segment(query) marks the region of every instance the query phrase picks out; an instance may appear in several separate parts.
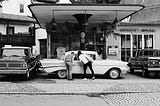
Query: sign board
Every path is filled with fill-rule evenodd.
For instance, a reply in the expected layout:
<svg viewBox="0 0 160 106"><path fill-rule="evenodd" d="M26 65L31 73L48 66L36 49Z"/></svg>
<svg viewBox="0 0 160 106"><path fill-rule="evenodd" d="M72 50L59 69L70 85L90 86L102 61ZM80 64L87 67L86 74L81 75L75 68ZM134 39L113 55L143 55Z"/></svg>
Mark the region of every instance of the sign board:
<svg viewBox="0 0 160 106"><path fill-rule="evenodd" d="M101 4L119 4L121 0L70 0L73 4L77 4L75 3L80 4L98 4L96 3Z"/></svg>
<svg viewBox="0 0 160 106"><path fill-rule="evenodd" d="M108 55L114 56L118 55L118 46L108 46Z"/></svg>
<svg viewBox="0 0 160 106"><path fill-rule="evenodd" d="M9 35L11 36L5 35L0 35L0 44L9 45L26 45L31 46L35 45L35 36L31 36L27 35L29 36L24 36L24 34L20 35L22 34L16 34L18 35L14 34L16 35Z"/></svg>

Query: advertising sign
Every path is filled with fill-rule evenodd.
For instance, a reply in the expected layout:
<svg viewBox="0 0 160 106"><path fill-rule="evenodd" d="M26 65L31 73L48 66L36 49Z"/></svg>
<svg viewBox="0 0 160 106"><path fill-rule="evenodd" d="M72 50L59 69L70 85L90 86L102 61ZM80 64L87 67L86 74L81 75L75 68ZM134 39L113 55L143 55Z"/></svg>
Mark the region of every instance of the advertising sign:
<svg viewBox="0 0 160 106"><path fill-rule="evenodd" d="M113 56L118 55L118 46L108 46L108 55L112 55Z"/></svg>

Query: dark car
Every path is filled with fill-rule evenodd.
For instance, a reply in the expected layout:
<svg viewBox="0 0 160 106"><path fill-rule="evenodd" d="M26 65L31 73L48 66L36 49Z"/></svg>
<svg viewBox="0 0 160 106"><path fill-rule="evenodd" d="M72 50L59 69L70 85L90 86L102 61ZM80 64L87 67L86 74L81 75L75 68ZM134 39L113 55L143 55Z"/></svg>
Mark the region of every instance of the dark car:
<svg viewBox="0 0 160 106"><path fill-rule="evenodd" d="M143 77L147 77L151 75L149 74L152 73L156 75L158 75L160 72L160 50L154 49L140 49L142 50L137 50L136 55L135 57L129 59L128 66L130 67L130 71L133 73L137 70L142 70L142 75Z"/></svg>
<svg viewBox="0 0 160 106"><path fill-rule="evenodd" d="M0 75L17 75L22 76L26 78L29 78L31 73L35 73L38 70L39 66L40 63L38 58L33 56L31 52L31 48L29 47L3 47L0 52Z"/></svg>

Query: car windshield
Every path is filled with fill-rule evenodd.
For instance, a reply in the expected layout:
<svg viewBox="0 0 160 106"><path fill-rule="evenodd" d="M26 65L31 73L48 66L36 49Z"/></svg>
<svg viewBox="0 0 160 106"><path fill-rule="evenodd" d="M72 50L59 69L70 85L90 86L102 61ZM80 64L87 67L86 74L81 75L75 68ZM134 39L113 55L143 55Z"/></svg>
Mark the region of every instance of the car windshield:
<svg viewBox="0 0 160 106"><path fill-rule="evenodd" d="M28 49L4 49L1 51L2 53L1 52L2 56L7 57L23 57L31 55L30 54Z"/></svg>

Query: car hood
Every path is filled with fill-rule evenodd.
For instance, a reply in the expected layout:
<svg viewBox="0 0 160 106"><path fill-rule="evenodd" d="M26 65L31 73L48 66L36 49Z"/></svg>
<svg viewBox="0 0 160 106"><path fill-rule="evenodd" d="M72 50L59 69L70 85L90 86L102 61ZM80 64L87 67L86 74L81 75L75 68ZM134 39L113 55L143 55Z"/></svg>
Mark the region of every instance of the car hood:
<svg viewBox="0 0 160 106"><path fill-rule="evenodd" d="M128 63L129 62L125 62L118 60L112 60L109 59L105 60L95 61L95 63L99 63L101 65L127 65Z"/></svg>
<svg viewBox="0 0 160 106"><path fill-rule="evenodd" d="M0 61L24 61L26 60L22 57L2 57L1 59L0 57Z"/></svg>

